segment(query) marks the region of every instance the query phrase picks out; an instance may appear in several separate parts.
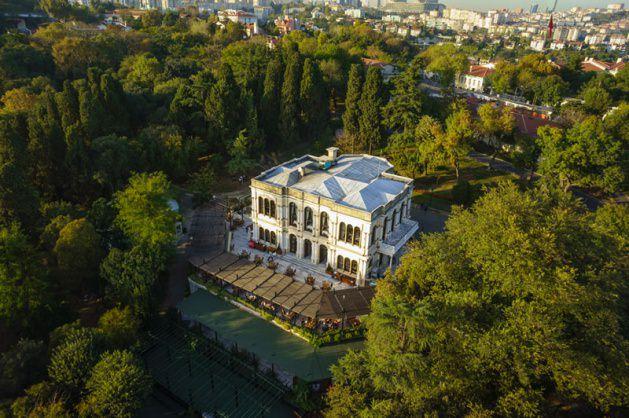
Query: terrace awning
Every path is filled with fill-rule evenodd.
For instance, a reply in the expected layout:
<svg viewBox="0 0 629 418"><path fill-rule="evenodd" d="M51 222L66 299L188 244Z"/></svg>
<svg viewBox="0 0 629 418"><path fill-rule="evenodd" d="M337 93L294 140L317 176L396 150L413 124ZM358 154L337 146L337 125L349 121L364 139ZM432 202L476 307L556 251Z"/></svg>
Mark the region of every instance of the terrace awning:
<svg viewBox="0 0 629 418"><path fill-rule="evenodd" d="M340 318L344 317L349 318L368 314L370 311L370 304L374 294L374 290L370 287L358 287L346 289L326 291L323 295L319 311L317 316L322 319L333 318Z"/></svg>
<svg viewBox="0 0 629 418"><path fill-rule="evenodd" d="M285 275L280 274L276 274L263 283L256 289L254 290L254 294L266 300L271 301L285 289L293 283L293 279Z"/></svg>
<svg viewBox="0 0 629 418"><path fill-rule="evenodd" d="M244 275L255 267L255 265L245 258L242 258L237 261L221 270L216 275L216 277L226 282L231 284L240 277Z"/></svg>
<svg viewBox="0 0 629 418"><path fill-rule="evenodd" d="M275 297L272 300L272 302L277 304L283 308L290 310L313 290L312 286L299 282L294 281Z"/></svg>
<svg viewBox="0 0 629 418"><path fill-rule="evenodd" d="M225 252L210 260L206 262L199 267L201 271L214 276L220 271L240 259L239 257L233 254Z"/></svg>

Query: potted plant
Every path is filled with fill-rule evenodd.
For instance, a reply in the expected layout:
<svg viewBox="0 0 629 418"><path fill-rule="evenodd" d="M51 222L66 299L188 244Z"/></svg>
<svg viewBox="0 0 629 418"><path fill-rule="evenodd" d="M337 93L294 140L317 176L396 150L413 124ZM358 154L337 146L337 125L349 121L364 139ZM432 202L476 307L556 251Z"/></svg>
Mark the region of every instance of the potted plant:
<svg viewBox="0 0 629 418"><path fill-rule="evenodd" d="M276 249L276 254L278 255L282 255L282 251L280 247L278 246Z"/></svg>
<svg viewBox="0 0 629 418"><path fill-rule="evenodd" d="M326 273L329 274L333 274L334 271L331 265L329 263L326 268Z"/></svg>
<svg viewBox="0 0 629 418"><path fill-rule="evenodd" d="M289 277L294 277L296 273L296 270L293 268L289 266L290 267L287 267L285 272L284 274Z"/></svg>
<svg viewBox="0 0 629 418"><path fill-rule="evenodd" d="M260 265L262 263L263 259L260 255L256 255L254 259L254 263L257 265Z"/></svg>

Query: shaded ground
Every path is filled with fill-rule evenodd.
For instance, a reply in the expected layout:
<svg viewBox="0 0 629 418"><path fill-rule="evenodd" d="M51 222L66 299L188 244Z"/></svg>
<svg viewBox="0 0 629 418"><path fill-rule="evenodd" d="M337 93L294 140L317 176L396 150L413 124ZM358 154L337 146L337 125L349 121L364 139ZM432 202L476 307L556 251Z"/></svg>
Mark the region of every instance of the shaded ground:
<svg viewBox="0 0 629 418"><path fill-rule="evenodd" d="M457 182L456 176L454 170L449 167L443 167L429 174L415 179L415 187L413 199L414 203L420 205L426 205L437 210L449 212L452 205L457 203L453 200L452 193L452 188ZM494 187L499 181L509 179L518 181L518 177L512 172L508 172L502 171L495 161L492 165L493 169L489 170L486 162L478 161L473 158L469 158L462 161L460 166L461 180L467 181L472 185L477 186Z"/></svg>

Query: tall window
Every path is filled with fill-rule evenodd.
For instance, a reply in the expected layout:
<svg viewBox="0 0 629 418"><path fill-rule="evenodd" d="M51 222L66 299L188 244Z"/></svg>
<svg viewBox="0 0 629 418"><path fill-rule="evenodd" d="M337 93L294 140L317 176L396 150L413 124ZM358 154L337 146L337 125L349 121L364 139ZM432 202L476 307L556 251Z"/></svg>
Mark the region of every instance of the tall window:
<svg viewBox="0 0 629 418"><path fill-rule="evenodd" d="M399 223L401 223L403 218L405 214L406 206L404 202L401 206L401 209L399 219Z"/></svg>
<svg viewBox="0 0 629 418"><path fill-rule="evenodd" d="M339 234L338 239L342 241L346 240L345 239L346 233L346 227L345 223L341 222L339 226Z"/></svg>
<svg viewBox="0 0 629 418"><path fill-rule="evenodd" d="M304 210L304 218L305 230L312 231L313 229L313 212L311 208L307 206Z"/></svg>
<svg viewBox="0 0 629 418"><path fill-rule="evenodd" d="M289 251L292 253L296 253L297 251L297 239L295 235L293 234L292 233L289 237Z"/></svg>
<svg viewBox="0 0 629 418"><path fill-rule="evenodd" d="M264 240L264 229L261 227L259 227L259 240Z"/></svg>
<svg viewBox="0 0 629 418"><path fill-rule="evenodd" d="M392 229L393 231L393 226L395 225L397 218L396 220L397 216L397 210L395 210L393 211L392 220Z"/></svg>
<svg viewBox="0 0 629 418"><path fill-rule="evenodd" d="M324 236L328 236L329 225L328 227L329 222L328 215L325 211L321 213L320 222L320 234Z"/></svg>
<svg viewBox="0 0 629 418"><path fill-rule="evenodd" d="M382 235L382 240L384 241L386 239L386 235L388 224L388 218L385 217L383 226Z"/></svg>
<svg viewBox="0 0 629 418"><path fill-rule="evenodd" d="M360 228L358 227L354 227L354 232L353 245L361 246L360 245Z"/></svg>
<svg viewBox="0 0 629 418"><path fill-rule="evenodd" d="M269 230L265 230L264 237L266 242L270 242L270 232Z"/></svg>
<svg viewBox="0 0 629 418"><path fill-rule="evenodd" d="M264 210L263 202L263 198L262 197L258 197L258 212L259 214L263 214Z"/></svg>
<svg viewBox="0 0 629 418"><path fill-rule="evenodd" d="M297 225L297 208L295 203L291 202L289 205L289 223L292 227Z"/></svg>
<svg viewBox="0 0 629 418"><path fill-rule="evenodd" d="M351 244L353 239L353 226L351 225L347 225L346 239L346 243L347 242Z"/></svg>
<svg viewBox="0 0 629 418"><path fill-rule="evenodd" d="M267 216L271 215L270 214L270 204L269 200L265 198L264 201L264 214Z"/></svg>
<svg viewBox="0 0 629 418"><path fill-rule="evenodd" d="M350 271L350 260L349 258L345 258L344 261L343 269L346 271Z"/></svg>
<svg viewBox="0 0 629 418"><path fill-rule="evenodd" d="M337 269L342 270L343 268L343 257L339 255L337 258Z"/></svg>
<svg viewBox="0 0 629 418"><path fill-rule="evenodd" d="M312 254L312 245L311 241L306 239L305 241L304 239L304 257L310 257Z"/></svg>
<svg viewBox="0 0 629 418"><path fill-rule="evenodd" d="M271 242L270 240L271 244L275 245L277 242L277 240L275 232L271 232L270 236Z"/></svg>
<svg viewBox="0 0 629 418"><path fill-rule="evenodd" d="M352 274L356 274L358 269L358 265L356 260L352 260L354 261L351 261L351 268L350 273Z"/></svg>
<svg viewBox="0 0 629 418"><path fill-rule="evenodd" d="M374 242L375 244L377 231L377 226L374 226L371 233L370 242L373 246Z"/></svg>
<svg viewBox="0 0 629 418"><path fill-rule="evenodd" d="M272 218L276 218L276 205L274 200L271 200L270 203L270 215Z"/></svg>

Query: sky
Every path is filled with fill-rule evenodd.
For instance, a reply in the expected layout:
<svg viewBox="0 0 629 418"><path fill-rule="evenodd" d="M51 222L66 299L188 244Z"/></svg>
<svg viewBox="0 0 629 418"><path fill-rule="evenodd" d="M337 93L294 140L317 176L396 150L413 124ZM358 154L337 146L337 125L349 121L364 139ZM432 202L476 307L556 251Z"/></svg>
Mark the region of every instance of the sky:
<svg viewBox="0 0 629 418"><path fill-rule="evenodd" d="M526 9L530 8L531 4L535 3L539 4L539 10L544 10L548 7L552 7L552 0L461 0L438 0L442 3L451 8L460 8L472 10L485 10L503 8L508 8L513 9L519 7ZM564 10L575 6L586 7L595 7L604 8L611 3L625 3L625 9L628 5L624 1L620 0L558 0L557 10Z"/></svg>

